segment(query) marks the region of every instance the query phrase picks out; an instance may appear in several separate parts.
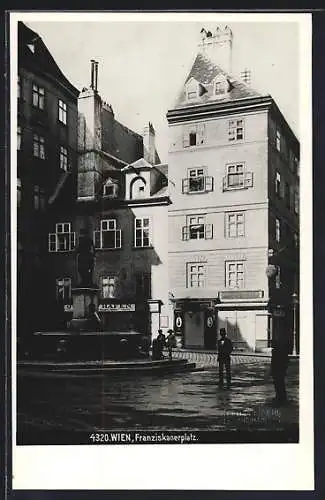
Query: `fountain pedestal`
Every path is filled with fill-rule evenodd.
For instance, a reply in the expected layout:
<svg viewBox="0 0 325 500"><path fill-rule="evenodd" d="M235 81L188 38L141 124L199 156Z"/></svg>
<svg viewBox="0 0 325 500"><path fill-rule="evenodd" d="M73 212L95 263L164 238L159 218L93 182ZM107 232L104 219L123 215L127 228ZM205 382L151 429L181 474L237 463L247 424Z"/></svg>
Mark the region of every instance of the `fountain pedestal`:
<svg viewBox="0 0 325 500"><path fill-rule="evenodd" d="M94 322L93 315L94 311L96 311L98 306L98 295L99 289L94 286L89 287L78 287L72 289L72 293L73 313L70 325L71 330L78 330L80 331L89 329Z"/></svg>

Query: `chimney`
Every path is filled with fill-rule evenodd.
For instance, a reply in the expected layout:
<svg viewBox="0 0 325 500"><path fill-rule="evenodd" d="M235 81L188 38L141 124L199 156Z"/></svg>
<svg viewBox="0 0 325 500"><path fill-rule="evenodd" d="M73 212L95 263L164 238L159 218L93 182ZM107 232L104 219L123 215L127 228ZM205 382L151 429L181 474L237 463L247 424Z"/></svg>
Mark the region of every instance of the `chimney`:
<svg viewBox="0 0 325 500"><path fill-rule="evenodd" d="M247 85L249 86L251 85L252 77L251 70L247 68L246 68L240 73L240 77L243 82Z"/></svg>
<svg viewBox="0 0 325 500"><path fill-rule="evenodd" d="M149 124L144 127L143 136L143 157L146 161L152 165L156 164L155 163L156 152L155 145L155 131L153 126L151 122L149 122Z"/></svg>
<svg viewBox="0 0 325 500"><path fill-rule="evenodd" d="M97 92L98 88L97 89L98 83L98 62L92 59L91 62L91 79L90 88Z"/></svg>
<svg viewBox="0 0 325 500"><path fill-rule="evenodd" d="M232 45L233 37L232 30L226 25L224 26L217 26L217 27L214 33L203 28L200 33L201 37L201 40L198 47L201 53L207 57L228 74L232 74Z"/></svg>

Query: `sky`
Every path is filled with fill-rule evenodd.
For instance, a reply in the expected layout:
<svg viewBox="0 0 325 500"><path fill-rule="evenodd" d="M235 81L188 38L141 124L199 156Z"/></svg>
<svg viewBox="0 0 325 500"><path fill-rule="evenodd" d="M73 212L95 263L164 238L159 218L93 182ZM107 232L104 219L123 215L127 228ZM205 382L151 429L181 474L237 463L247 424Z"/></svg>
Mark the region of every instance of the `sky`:
<svg viewBox="0 0 325 500"><path fill-rule="evenodd" d="M165 113L171 109L188 74L195 57L202 27L214 31L217 25L228 24L233 31L233 75L238 74L247 67L252 71L252 87L264 94L271 94L294 132L299 137L299 59L299 24L292 16L289 21L281 22L264 20L257 22L246 21L245 15L228 20L217 14L210 14L208 22L198 21L195 15L188 21L180 21L177 15L163 22L161 17L146 19L143 14L133 21L124 21L122 15L117 22L102 15L99 22L80 20L76 14L74 22L64 20L64 15L52 19L49 13L46 21L22 20L41 36L60 68L73 85L79 89L90 84L90 59L99 61L98 89L102 98L112 105L116 118L128 127L141 134L147 121L153 122L156 132L156 144L162 162L168 162L168 126Z"/></svg>

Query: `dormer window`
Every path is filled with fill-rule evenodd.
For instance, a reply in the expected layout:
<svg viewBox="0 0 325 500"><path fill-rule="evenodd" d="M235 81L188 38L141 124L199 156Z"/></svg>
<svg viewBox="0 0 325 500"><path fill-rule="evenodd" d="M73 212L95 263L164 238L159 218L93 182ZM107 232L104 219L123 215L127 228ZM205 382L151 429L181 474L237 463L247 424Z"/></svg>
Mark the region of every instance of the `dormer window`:
<svg viewBox="0 0 325 500"><path fill-rule="evenodd" d="M103 196L109 198L116 198L118 194L118 183L114 180L110 178L108 178L105 183L103 187Z"/></svg>
<svg viewBox="0 0 325 500"><path fill-rule="evenodd" d="M207 89L197 81L193 78L191 78L186 85L185 92L186 90L186 99L191 101L196 99L201 96L207 92Z"/></svg>
<svg viewBox="0 0 325 500"><path fill-rule="evenodd" d="M219 75L215 80L214 82L213 89L213 93L214 97L221 97L219 98L225 97L229 89L229 84L228 80L224 77Z"/></svg>
<svg viewBox="0 0 325 500"><path fill-rule="evenodd" d="M131 183L130 188L130 198L132 199L136 199L145 198L146 196L146 182L144 178L140 177L136 177Z"/></svg>

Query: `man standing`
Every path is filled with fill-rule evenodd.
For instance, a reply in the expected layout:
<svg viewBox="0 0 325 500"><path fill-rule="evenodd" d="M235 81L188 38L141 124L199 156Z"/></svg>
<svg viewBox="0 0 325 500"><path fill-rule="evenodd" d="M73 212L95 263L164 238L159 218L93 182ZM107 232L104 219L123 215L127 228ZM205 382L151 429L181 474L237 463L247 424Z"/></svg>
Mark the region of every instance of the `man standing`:
<svg viewBox="0 0 325 500"><path fill-rule="evenodd" d="M274 400L275 404L280 406L286 404L287 400L287 397L285 385L285 378L289 362L289 347L287 342L283 338L282 341L279 339L273 341L272 349L271 366L271 377L272 375L276 396Z"/></svg>
<svg viewBox="0 0 325 500"><path fill-rule="evenodd" d="M158 359L163 359L163 350L166 345L166 340L165 335L164 335L162 330L160 328L158 331L157 341L158 355Z"/></svg>
<svg viewBox="0 0 325 500"><path fill-rule="evenodd" d="M168 335L166 341L170 361L172 358L172 349L176 347L176 338L174 333L172 329L169 329L167 333L168 333Z"/></svg>
<svg viewBox="0 0 325 500"><path fill-rule="evenodd" d="M231 378L230 355L233 350L233 345L231 341L227 336L225 328L220 328L220 337L221 337L218 341L218 352L219 374L219 386L223 386L224 378L224 366L226 371L227 387L230 388L231 382Z"/></svg>

